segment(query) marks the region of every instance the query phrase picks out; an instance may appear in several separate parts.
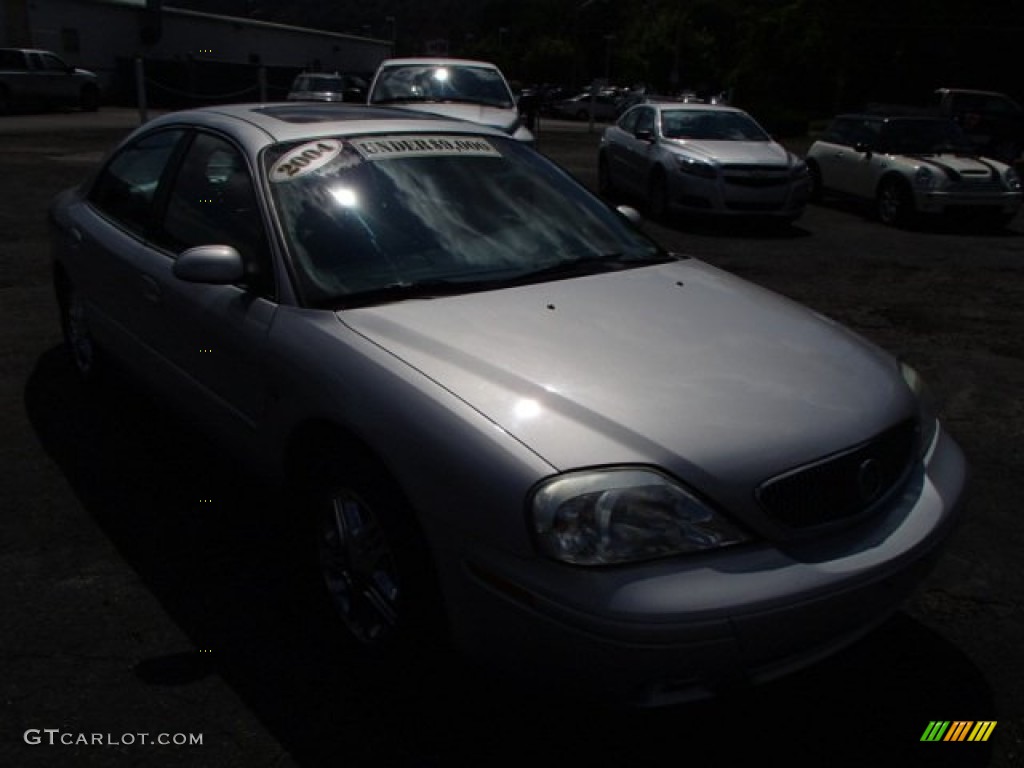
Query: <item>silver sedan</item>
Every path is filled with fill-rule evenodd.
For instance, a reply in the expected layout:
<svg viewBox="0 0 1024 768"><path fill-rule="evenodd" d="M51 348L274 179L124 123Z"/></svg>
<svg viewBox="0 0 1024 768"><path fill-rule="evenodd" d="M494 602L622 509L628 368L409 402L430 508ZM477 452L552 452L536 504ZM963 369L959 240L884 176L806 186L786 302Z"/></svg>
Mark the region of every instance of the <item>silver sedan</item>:
<svg viewBox="0 0 1024 768"><path fill-rule="evenodd" d="M293 103L214 107L162 116L129 135L88 182L59 196L51 210L56 293L69 350L85 381L99 387L105 366L115 363L148 383L159 397L259 472L296 489L283 515L316 531L325 589L353 636L370 648L394 652L425 643L447 644L530 675L528 679L619 701L663 704L777 676L844 647L889 615L921 580L961 512L966 473L962 452L938 423L917 373L858 336L793 303L684 255L666 252L633 228L633 212L612 210L536 151L493 128L383 108Z"/></svg>
<svg viewBox="0 0 1024 768"><path fill-rule="evenodd" d="M810 192L806 163L773 140L751 116L737 108L720 105L674 102L651 102L634 106L602 134L598 159L599 183L603 194L623 192L646 200L652 217L661 218L675 211L706 215L763 217L792 222L802 214Z"/></svg>

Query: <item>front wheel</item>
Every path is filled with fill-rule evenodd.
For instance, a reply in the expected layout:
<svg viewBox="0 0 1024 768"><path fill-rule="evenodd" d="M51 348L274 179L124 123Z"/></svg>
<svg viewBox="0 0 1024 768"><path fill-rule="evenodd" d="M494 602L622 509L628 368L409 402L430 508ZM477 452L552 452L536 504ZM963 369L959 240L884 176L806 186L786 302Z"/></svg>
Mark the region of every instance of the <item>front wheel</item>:
<svg viewBox="0 0 1024 768"><path fill-rule="evenodd" d="M428 646L439 636L440 610L429 555L409 508L391 482L364 462L350 460L339 455L324 459L313 496L321 573L333 606L351 635L369 650L386 651L399 647Z"/></svg>
<svg viewBox="0 0 1024 768"><path fill-rule="evenodd" d="M914 212L914 206L911 192L906 182L896 177L892 177L882 181L878 189L876 201L876 209L879 220L883 223L890 226L904 226L908 224Z"/></svg>
<svg viewBox="0 0 1024 768"><path fill-rule="evenodd" d="M96 383L102 371L102 358L91 331L85 301L80 291L65 278L58 277L56 285L61 325L66 346L71 354L74 365L82 380L87 384L92 385Z"/></svg>
<svg viewBox="0 0 1024 768"><path fill-rule="evenodd" d="M809 187L808 197L811 202L817 203L822 201L824 197L823 183L820 169L816 163L808 163Z"/></svg>
<svg viewBox="0 0 1024 768"><path fill-rule="evenodd" d="M96 112L99 108L99 93L96 87L90 85L82 88L79 101L80 107L82 111L91 112Z"/></svg>
<svg viewBox="0 0 1024 768"><path fill-rule="evenodd" d="M668 218L670 209L667 178L662 170L658 169L652 175L648 187L648 208L650 217L656 221L663 222Z"/></svg>
<svg viewBox="0 0 1024 768"><path fill-rule="evenodd" d="M611 197L615 191L608 160L606 155L602 154L599 158L598 169L598 188L599 194L605 197Z"/></svg>

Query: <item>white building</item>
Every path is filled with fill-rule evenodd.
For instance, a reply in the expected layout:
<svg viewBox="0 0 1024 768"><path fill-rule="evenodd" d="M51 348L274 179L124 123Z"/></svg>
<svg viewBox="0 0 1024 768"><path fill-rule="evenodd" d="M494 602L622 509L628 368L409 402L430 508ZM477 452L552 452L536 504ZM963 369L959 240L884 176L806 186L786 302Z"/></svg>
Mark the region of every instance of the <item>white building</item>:
<svg viewBox="0 0 1024 768"><path fill-rule="evenodd" d="M393 51L390 41L181 9L146 0L0 0L0 47L36 47L54 51L73 64L97 72L107 93L125 92L130 63L139 57L154 64L180 62L194 69L205 64L261 66L289 74L302 69L347 72L370 72Z"/></svg>

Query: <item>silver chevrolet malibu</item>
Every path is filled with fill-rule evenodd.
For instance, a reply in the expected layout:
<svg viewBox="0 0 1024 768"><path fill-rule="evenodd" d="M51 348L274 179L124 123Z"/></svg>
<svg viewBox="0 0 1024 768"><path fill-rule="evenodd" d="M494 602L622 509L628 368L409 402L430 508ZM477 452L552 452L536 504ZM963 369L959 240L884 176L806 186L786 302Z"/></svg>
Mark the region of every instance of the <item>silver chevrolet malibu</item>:
<svg viewBox="0 0 1024 768"><path fill-rule="evenodd" d="M367 646L400 653L416 644L439 642L574 691L612 701L657 704L713 694L727 686L767 680L841 649L889 615L924 575L961 511L967 469L961 451L939 425L914 371L863 339L819 315L690 257L666 252L633 227L631 211L611 209L533 149L487 127L388 108L288 103L213 107L161 116L125 138L88 182L59 196L51 207L55 286L68 348L83 378L96 386L111 363L128 370L251 466L299 489L287 514L318 531L320 564L327 590L350 633Z"/></svg>

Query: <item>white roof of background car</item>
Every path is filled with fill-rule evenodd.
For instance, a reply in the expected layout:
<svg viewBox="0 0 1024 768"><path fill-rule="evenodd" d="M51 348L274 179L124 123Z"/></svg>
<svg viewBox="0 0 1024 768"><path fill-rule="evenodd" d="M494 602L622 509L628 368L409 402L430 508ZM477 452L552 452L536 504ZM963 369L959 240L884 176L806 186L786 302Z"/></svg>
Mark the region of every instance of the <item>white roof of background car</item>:
<svg viewBox="0 0 1024 768"><path fill-rule="evenodd" d="M508 134L483 125L395 107L372 106L360 104L298 102L289 102L219 105L169 113L144 124L139 131L178 124L200 125L230 133L251 151L257 151L268 144L307 138L377 134L443 133L487 135L506 138Z"/></svg>
<svg viewBox="0 0 1024 768"><path fill-rule="evenodd" d="M444 57L408 57L402 58L388 59L382 62L380 67L389 66L422 65L454 65L489 68L497 70L498 68L494 63L485 61Z"/></svg>

